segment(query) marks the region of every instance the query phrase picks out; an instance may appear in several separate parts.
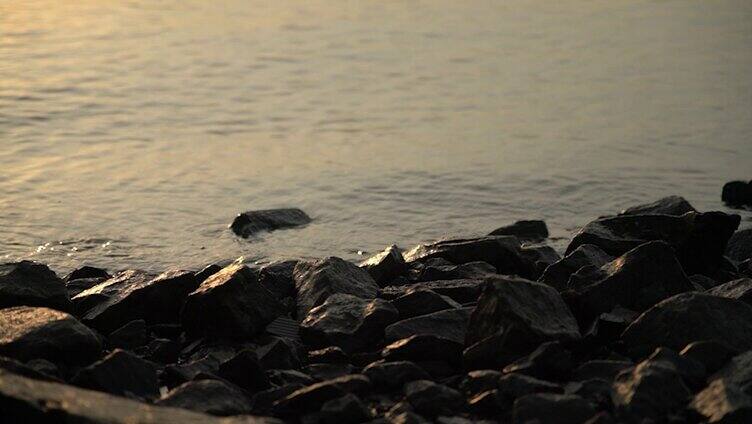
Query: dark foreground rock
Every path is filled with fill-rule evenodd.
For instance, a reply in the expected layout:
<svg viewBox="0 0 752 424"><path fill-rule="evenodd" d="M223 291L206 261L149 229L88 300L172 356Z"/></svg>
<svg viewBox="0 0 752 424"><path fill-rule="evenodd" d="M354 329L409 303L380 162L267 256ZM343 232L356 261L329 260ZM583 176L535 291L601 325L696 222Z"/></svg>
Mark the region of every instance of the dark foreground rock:
<svg viewBox="0 0 752 424"><path fill-rule="evenodd" d="M45 265L29 261L0 264L0 308L15 306L42 306L68 312L72 311L72 305L64 283L56 274Z"/></svg>
<svg viewBox="0 0 752 424"><path fill-rule="evenodd" d="M116 395L141 399L153 399L157 397L159 392L157 373L157 369L155 365L138 357L127 351L116 349L102 359L79 371L72 381L77 386L106 392Z"/></svg>
<svg viewBox="0 0 752 424"><path fill-rule="evenodd" d="M723 186L721 198L726 203L732 206L745 206L752 205L752 181L747 182L741 181L732 181L727 183Z"/></svg>
<svg viewBox="0 0 752 424"><path fill-rule="evenodd" d="M725 255L732 260L738 262L742 262L751 258L752 258L752 228L740 230L732 235L727 244Z"/></svg>
<svg viewBox="0 0 752 424"><path fill-rule="evenodd" d="M295 208L289 208L287 209L276 209L249 211L239 214L233 221L230 226L233 232L242 237L248 237L260 231L269 231L305 225L311 222L311 218L306 213L299 209Z"/></svg>

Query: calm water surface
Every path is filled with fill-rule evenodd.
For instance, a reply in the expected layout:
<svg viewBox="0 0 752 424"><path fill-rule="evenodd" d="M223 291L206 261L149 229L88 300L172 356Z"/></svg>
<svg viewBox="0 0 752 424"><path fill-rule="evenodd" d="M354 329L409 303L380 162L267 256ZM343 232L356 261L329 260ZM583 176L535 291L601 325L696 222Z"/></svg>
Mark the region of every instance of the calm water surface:
<svg viewBox="0 0 752 424"><path fill-rule="evenodd" d="M752 178L752 3L748 0L688 1L657 0L563 1L288 1L0 0L0 260L30 258L46 262L61 272L83 263L116 269L190 267L240 255L263 259L334 254L352 259L395 242L405 246L445 236L481 234L520 218L545 218L556 237L565 237L593 217L668 194L682 194L700 209L721 209L720 188L727 179ZM316 219L305 229L273 232L247 242L235 239L225 227L239 210L300 206Z"/></svg>

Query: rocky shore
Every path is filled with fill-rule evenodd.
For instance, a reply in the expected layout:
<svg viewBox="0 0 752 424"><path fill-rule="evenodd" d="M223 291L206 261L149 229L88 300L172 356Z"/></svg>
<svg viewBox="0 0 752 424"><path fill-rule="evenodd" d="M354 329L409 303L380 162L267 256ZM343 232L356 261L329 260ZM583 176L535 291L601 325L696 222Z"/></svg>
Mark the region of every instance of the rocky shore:
<svg viewBox="0 0 752 424"><path fill-rule="evenodd" d="M84 266L61 278L43 264L28 261L0 264L0 422L17 423L385 423L650 423L679 422L752 423L752 229L739 230L740 216L721 212L699 212L681 197L673 196L591 221L573 236L563 256L546 244L549 232L543 221L521 221L495 230L485 237L436 241L404 251L393 245L358 265L336 257L286 261L260 265L242 263L214 264L200 270L173 270L156 276L140 270L113 271ZM298 209L245 212L230 226L239 236L307 224L312 220Z"/></svg>

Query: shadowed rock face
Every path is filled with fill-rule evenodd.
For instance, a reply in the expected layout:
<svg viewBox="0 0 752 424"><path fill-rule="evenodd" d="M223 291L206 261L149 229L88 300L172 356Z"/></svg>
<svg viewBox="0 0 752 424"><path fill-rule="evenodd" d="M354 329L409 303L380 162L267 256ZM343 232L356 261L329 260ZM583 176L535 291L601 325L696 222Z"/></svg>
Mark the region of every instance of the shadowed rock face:
<svg viewBox="0 0 752 424"><path fill-rule="evenodd" d="M0 264L0 308L15 306L42 306L68 312L72 311L72 305L64 283L56 274L45 265L30 261L20 261L22 262Z"/></svg>
<svg viewBox="0 0 752 424"><path fill-rule="evenodd" d="M252 412L250 399L237 387L219 380L201 380L184 383L171 391L156 402L157 405L181 408L213 415L223 416L247 414Z"/></svg>
<svg viewBox="0 0 752 424"><path fill-rule="evenodd" d="M366 269L379 286L383 287L389 284L396 278L404 274L408 270L400 249L393 245L388 247L383 251L369 258L361 263L360 267Z"/></svg>
<svg viewBox="0 0 752 424"><path fill-rule="evenodd" d="M668 196L651 203L634 206L624 210L618 215L665 215L680 216L688 212L696 212L696 210L687 200L680 196Z"/></svg>
<svg viewBox="0 0 752 424"><path fill-rule="evenodd" d="M752 181L747 182L741 181L732 181L727 183L723 186L721 198L727 204L735 207L752 205Z"/></svg>
<svg viewBox="0 0 752 424"><path fill-rule="evenodd" d="M548 238L549 232L545 222L541 220L522 220L509 225L498 228L490 233L491 236L503 235L510 236L515 236L519 239L525 241L540 241Z"/></svg>
<svg viewBox="0 0 752 424"><path fill-rule="evenodd" d="M570 276L582 268L588 266L599 268L615 259L595 245L585 244L575 249L565 257L547 267L538 281L549 285L560 291L566 290Z"/></svg>
<svg viewBox="0 0 752 424"><path fill-rule="evenodd" d="M153 399L157 397L159 392L156 365L144 360L127 351L116 349L102 359L79 371L72 381L76 386L102 391L121 396L132 397L143 399Z"/></svg>
<svg viewBox="0 0 752 424"><path fill-rule="evenodd" d="M249 211L239 214L233 221L230 226L233 232L242 237L248 237L260 231L269 231L305 225L311 222L311 218L306 213L299 209L295 208L288 208L286 209L276 209Z"/></svg>

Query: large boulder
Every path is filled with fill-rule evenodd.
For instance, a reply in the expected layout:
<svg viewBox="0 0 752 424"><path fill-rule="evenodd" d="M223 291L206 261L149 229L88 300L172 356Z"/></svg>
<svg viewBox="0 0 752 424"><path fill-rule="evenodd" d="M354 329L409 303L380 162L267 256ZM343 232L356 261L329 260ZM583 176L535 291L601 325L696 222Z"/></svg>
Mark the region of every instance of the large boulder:
<svg viewBox="0 0 752 424"><path fill-rule="evenodd" d="M723 186L721 198L727 204L735 207L752 205L752 181L747 182L741 181L732 181L727 183Z"/></svg>
<svg viewBox="0 0 752 424"><path fill-rule="evenodd" d="M740 230L732 235L729 240L724 254L733 261L740 262L747 260L752 257L752 228Z"/></svg>
<svg viewBox="0 0 752 424"><path fill-rule="evenodd" d="M688 292L673 296L657 304L640 315L622 334L622 339L636 354L649 352L660 346L666 346L678 351L693 341L701 340L716 341L738 351L752 349L752 307L742 301L696 292Z"/></svg>
<svg viewBox="0 0 752 424"><path fill-rule="evenodd" d="M299 209L295 208L287 208L283 209L274 209L249 211L239 214L233 221L230 226L231 230L236 234L242 237L248 237L260 231L269 231L305 225L311 222L311 218L306 213Z"/></svg>
<svg viewBox="0 0 752 424"><path fill-rule="evenodd" d="M570 279L569 288L575 293L571 296L575 305L574 309L579 314L595 317L599 314L611 311L617 305L636 311L643 311L661 301L676 294L695 290L675 256L672 248L664 242L656 241L646 243L635 248L602 267L595 275L595 281L591 283Z"/></svg>
<svg viewBox="0 0 752 424"><path fill-rule="evenodd" d="M188 296L181 314L183 327L189 334L208 336L223 336L231 338L251 337L260 332L284 310L273 295L259 284L256 272L241 264L232 264L207 279L193 292Z"/></svg>
<svg viewBox="0 0 752 424"><path fill-rule="evenodd" d="M422 262L435 258L442 258L455 264L460 264L479 261L487 262L495 267L498 273L509 275L519 275L526 278L534 278L536 271L535 264L523 255L519 240L513 236L488 236L479 238L469 239L446 240L424 245L420 245L405 253L404 257L407 263Z"/></svg>
<svg viewBox="0 0 752 424"><path fill-rule="evenodd" d="M338 293L331 296L322 304L312 309L301 323L300 332L303 341L309 345L318 347L337 346L349 352L357 351L383 338L384 328L398 319L398 313L395 307L385 300L379 299L364 299L348 294Z"/></svg>
<svg viewBox="0 0 752 424"><path fill-rule="evenodd" d="M387 342L392 342L415 335L431 335L454 341L458 343L464 342L468 321L472 312L472 308L460 308L456 309L450 309L410 318L396 322L385 328L385 338Z"/></svg>
<svg viewBox="0 0 752 424"><path fill-rule="evenodd" d="M142 319L150 324L179 322L179 314L187 296L197 288L198 284L193 273L186 271L169 271L151 279L137 271L127 271L77 294L73 299L76 304L80 306L78 309L82 316L82 321L88 325L101 331L110 332L133 320Z"/></svg>
<svg viewBox="0 0 752 424"><path fill-rule="evenodd" d="M301 261L295 267L293 275L296 289L297 301L297 316L299 320L303 320L313 308L322 304L330 296L337 293L349 294L365 299L371 299L376 297L379 287L367 271L351 263L336 257L329 257L324 259L312 261Z"/></svg>
<svg viewBox="0 0 752 424"><path fill-rule="evenodd" d="M540 241L548 238L549 232L545 222L541 220L521 220L509 225L498 228L490 233L491 236L516 236L519 240L526 241Z"/></svg>
<svg viewBox="0 0 752 424"><path fill-rule="evenodd" d="M365 269L373 278L378 285L382 287L389 285L393 280L402 275L408 270L400 249L397 246L393 245L388 247L383 251L367 259L360 264L360 267Z"/></svg>
<svg viewBox="0 0 752 424"><path fill-rule="evenodd" d="M47 308L19 306L0 310L0 354L24 361L36 358L44 358L56 363L81 364L89 363L100 355L102 348L101 340L94 332L67 313Z"/></svg>
<svg viewBox="0 0 752 424"><path fill-rule="evenodd" d="M0 308L15 306L43 306L67 312L72 311L72 305L64 283L56 274L45 265L30 261L20 261L20 262L0 264Z"/></svg>
<svg viewBox="0 0 752 424"><path fill-rule="evenodd" d="M222 416L247 414L252 412L251 399L237 387L220 380L207 379L187 382L173 389L155 403L158 405L181 408L203 413Z"/></svg>
<svg viewBox="0 0 752 424"><path fill-rule="evenodd" d="M585 266L599 268L615 259L596 246L589 244L583 244L563 258L547 267L538 281L549 285L560 291L566 290L570 276Z"/></svg>
<svg viewBox="0 0 752 424"><path fill-rule="evenodd" d="M94 390L102 391L121 396L132 397L139 399L155 399L159 393L159 389L156 366L152 363L140 358L129 352L117 349L100 360L82 369L74 376L72 383L78 386Z"/></svg>
<svg viewBox="0 0 752 424"><path fill-rule="evenodd" d="M740 223L740 215L730 215L720 212L701 213L689 212L681 216L659 215L627 215L603 218L590 222L575 235L567 249L566 254L571 253L580 246L586 244L594 244L612 256L619 256L636 247L649 241L662 240L669 244L675 250L678 259L687 274L697 274L712 275L719 269L727 242Z"/></svg>
<svg viewBox="0 0 752 424"><path fill-rule="evenodd" d="M696 210L687 200L680 196L672 195L660 199L654 202L639 205L628 208L622 211L619 215L665 215L680 216L688 212L696 212Z"/></svg>

